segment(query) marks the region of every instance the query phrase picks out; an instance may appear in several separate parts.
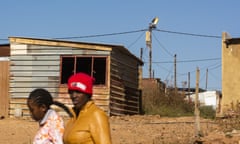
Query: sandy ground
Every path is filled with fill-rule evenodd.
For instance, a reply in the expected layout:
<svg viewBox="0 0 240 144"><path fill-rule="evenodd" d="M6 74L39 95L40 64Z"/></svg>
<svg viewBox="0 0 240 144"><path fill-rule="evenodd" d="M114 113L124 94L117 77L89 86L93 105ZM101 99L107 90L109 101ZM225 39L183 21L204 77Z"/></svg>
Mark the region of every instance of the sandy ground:
<svg viewBox="0 0 240 144"><path fill-rule="evenodd" d="M112 139L113 144L193 144L196 139L196 133L195 117L190 117L168 118L157 116L144 116L134 115L136 116L131 116L111 117L110 119ZM38 124L30 119L14 118L6 118L0 120L0 144L31 144L33 136L38 128ZM199 137L203 144L240 144L240 132L237 130L232 131L227 133L222 131L220 127L221 124L216 123L216 121L201 119L200 125L202 137Z"/></svg>

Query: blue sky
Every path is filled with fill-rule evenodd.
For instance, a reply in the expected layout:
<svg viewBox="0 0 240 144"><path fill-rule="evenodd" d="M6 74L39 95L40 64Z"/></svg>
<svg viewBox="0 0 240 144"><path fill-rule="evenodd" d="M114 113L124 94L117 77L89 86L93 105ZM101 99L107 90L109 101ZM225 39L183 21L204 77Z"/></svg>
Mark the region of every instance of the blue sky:
<svg viewBox="0 0 240 144"><path fill-rule="evenodd" d="M74 0L43 0L39 1L25 0L6 0L1 2L0 9L1 24L0 29L0 43L9 43L6 39L10 36L18 36L40 38L62 38L77 37L72 39L65 39L73 41L94 42L122 45L135 55L140 57L140 49L143 48L143 60L145 63L143 69L143 77L148 77L149 59L149 51L146 46L145 37L145 31L140 31L147 29L152 19L157 16L159 19L156 30L153 30L152 37L152 68L154 71L154 77L166 81L168 85L174 85L174 55L177 54L177 87L186 87L183 83L188 80L188 72L190 72L190 83L191 87L195 87L196 83L196 68L200 68L200 87L205 88L207 82L207 89L212 90L221 90L221 38L222 32L228 32L233 38L240 37L239 27L240 23L238 16L240 12L239 6L240 1L206 0L197 1L187 0L176 1L170 0L123 0L119 1L101 0L90 0L86 1ZM109 36L85 37L84 36L104 35L106 34L114 34ZM203 35L197 36L182 34L180 33ZM131 32L124 34L119 34L123 32ZM208 73L205 72L208 68Z"/></svg>

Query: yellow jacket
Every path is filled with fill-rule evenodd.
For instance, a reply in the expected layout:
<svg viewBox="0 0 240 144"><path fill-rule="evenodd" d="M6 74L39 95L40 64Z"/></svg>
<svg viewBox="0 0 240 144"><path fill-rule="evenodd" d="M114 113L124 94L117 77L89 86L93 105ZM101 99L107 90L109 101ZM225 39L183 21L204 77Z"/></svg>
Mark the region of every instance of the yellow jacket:
<svg viewBox="0 0 240 144"><path fill-rule="evenodd" d="M74 117L70 119L67 123L65 127L64 134L63 138L64 144L111 144L111 140L110 127L108 119L108 117L104 111L103 111L94 104L92 100L86 103L86 104L81 110L78 117L77 118L74 112L73 113Z"/></svg>

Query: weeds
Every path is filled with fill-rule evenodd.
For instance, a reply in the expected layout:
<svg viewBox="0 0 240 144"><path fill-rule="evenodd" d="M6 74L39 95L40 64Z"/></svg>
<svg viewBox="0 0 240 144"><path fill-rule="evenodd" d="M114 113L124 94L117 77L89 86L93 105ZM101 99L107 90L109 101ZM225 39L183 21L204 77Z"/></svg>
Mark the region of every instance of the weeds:
<svg viewBox="0 0 240 144"><path fill-rule="evenodd" d="M184 93L177 93L173 90L170 90L166 93L161 92L152 90L150 94L150 95L145 96L145 98L143 104L143 110L144 114L150 114L152 115L157 114L161 116L172 117L190 116L194 116L194 103L190 101L186 100L185 95ZM214 119L216 113L212 106L202 106L198 109L200 109L200 116L207 119Z"/></svg>
<svg viewBox="0 0 240 144"><path fill-rule="evenodd" d="M162 116L174 117L187 116L193 116L194 114L194 104L188 101L184 100L185 96L179 93L175 93L174 89L170 91L167 92L169 93L155 93L155 95L153 91L151 96L148 96L144 99L143 108L145 114L158 114Z"/></svg>

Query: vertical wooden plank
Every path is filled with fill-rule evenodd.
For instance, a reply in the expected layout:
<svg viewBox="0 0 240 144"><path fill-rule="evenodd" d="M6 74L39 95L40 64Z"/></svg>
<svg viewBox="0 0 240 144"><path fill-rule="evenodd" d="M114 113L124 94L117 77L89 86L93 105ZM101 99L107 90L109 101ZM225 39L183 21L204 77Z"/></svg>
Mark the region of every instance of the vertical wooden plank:
<svg viewBox="0 0 240 144"><path fill-rule="evenodd" d="M9 93L8 95L9 87L9 61L0 61L0 116L8 117L9 100Z"/></svg>

